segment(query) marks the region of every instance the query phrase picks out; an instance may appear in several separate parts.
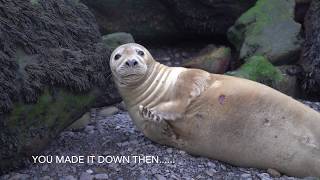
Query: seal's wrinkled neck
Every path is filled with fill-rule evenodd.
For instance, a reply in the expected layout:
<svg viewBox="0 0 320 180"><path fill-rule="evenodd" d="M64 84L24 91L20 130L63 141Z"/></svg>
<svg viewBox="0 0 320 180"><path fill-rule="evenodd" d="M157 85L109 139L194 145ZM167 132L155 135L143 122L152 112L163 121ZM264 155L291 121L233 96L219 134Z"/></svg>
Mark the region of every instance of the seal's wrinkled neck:
<svg viewBox="0 0 320 180"><path fill-rule="evenodd" d="M133 106L139 104L143 101L148 100L151 94L157 93L159 90L159 85L158 85L160 81L166 81L167 78L170 71L167 66L164 65L157 62L153 62L148 68L148 72L145 77L138 82L130 86L118 86L120 93L121 94L123 98L125 103L129 106Z"/></svg>

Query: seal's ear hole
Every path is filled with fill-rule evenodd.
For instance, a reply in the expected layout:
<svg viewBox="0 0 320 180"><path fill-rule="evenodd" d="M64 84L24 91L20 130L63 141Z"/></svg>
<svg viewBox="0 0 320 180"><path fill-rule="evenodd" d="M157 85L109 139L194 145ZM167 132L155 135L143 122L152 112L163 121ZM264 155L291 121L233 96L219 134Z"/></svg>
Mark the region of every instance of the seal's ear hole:
<svg viewBox="0 0 320 180"><path fill-rule="evenodd" d="M143 56L144 56L144 52L140 50L137 50L138 55Z"/></svg>
<svg viewBox="0 0 320 180"><path fill-rule="evenodd" d="M120 59L121 57L121 55L120 54L116 54L114 58L116 60Z"/></svg>

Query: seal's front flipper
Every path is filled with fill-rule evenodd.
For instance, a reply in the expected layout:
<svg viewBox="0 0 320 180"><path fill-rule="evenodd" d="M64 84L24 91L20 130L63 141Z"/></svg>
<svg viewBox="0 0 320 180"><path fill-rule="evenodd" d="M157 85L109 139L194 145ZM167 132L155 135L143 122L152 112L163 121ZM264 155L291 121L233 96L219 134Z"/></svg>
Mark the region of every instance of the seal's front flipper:
<svg viewBox="0 0 320 180"><path fill-rule="evenodd" d="M181 116L181 115L177 113L173 113L167 112L157 111L155 108L151 109L141 105L139 107L139 114L146 120L157 122L162 122L164 120L172 121L177 119L182 117Z"/></svg>

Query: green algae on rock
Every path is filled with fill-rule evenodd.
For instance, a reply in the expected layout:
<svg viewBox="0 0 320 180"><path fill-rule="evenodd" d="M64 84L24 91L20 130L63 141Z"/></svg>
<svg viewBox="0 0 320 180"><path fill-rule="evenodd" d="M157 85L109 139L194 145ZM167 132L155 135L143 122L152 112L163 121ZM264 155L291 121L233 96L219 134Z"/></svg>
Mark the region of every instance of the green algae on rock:
<svg viewBox="0 0 320 180"><path fill-rule="evenodd" d="M111 74L108 61L111 51L103 43L94 17L84 5L74 0L39 0L35 1L15 0L4 0L0 7L1 14L0 19L0 128L0 174L22 165L24 158L30 158L41 150L65 128L89 110L93 106L99 107L109 105L120 101L120 97L110 77Z"/></svg>
<svg viewBox="0 0 320 180"><path fill-rule="evenodd" d="M272 87L277 83L283 80L283 77L280 70L269 62L268 59L262 56L254 56L252 57L247 59L245 63L235 71L228 72L225 74L235 76L248 79L265 84Z"/></svg>
<svg viewBox="0 0 320 180"><path fill-rule="evenodd" d="M301 25L294 21L294 14L295 0L289 0L284 1L274 0L258 0L256 5L243 14L228 31L228 38L234 45L240 53L240 59L245 59L254 55L262 55L266 57L274 64L290 64L298 59L302 41L300 35Z"/></svg>

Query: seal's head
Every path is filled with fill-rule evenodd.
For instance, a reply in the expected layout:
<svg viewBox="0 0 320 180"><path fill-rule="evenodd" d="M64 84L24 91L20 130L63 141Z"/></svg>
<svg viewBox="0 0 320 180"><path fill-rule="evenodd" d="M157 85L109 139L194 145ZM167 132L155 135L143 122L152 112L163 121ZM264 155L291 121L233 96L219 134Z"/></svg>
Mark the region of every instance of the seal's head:
<svg viewBox="0 0 320 180"><path fill-rule="evenodd" d="M110 60L110 66L111 70L116 82L122 85L129 85L134 84L142 80L146 77L148 73L148 69L153 65L155 61L149 51L144 47L138 44L134 43L131 43L122 45L115 49L111 55Z"/></svg>

